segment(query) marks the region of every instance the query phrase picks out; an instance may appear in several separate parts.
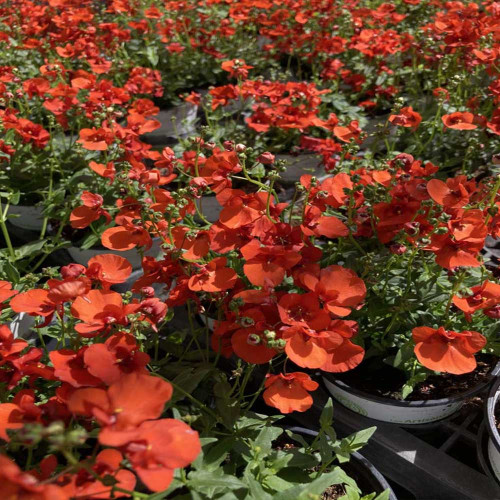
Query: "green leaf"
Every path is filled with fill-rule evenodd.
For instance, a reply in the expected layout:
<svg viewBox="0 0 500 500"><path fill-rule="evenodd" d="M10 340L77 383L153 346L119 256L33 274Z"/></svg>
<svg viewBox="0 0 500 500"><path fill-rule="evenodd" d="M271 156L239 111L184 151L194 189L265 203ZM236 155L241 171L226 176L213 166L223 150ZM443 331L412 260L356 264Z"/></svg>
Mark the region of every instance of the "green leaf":
<svg viewBox="0 0 500 500"><path fill-rule="evenodd" d="M199 457L192 464L193 468L197 469L201 469L209 471L215 470L224 462L233 446L235 441L233 437L229 437L220 441L214 446L207 446L203 445L203 450ZM213 442L217 442L219 440L210 438Z"/></svg>
<svg viewBox="0 0 500 500"><path fill-rule="evenodd" d="M35 255L43 248L47 241L47 239L42 239L44 240L40 240L33 242L29 243L15 249L15 254L17 259L21 259L27 256L32 256L34 253Z"/></svg>
<svg viewBox="0 0 500 500"><path fill-rule="evenodd" d="M428 372L419 372L407 380L407 382L403 385L402 390L402 399L406 399L407 396L412 393L416 385L421 382L425 381L428 376Z"/></svg>
<svg viewBox="0 0 500 500"><path fill-rule="evenodd" d="M86 250L91 248L96 245L100 241L100 237L97 235L93 233L89 233L82 241L80 246L82 250Z"/></svg>
<svg viewBox="0 0 500 500"><path fill-rule="evenodd" d="M177 376L172 382L181 388L188 393L191 394L212 369L212 368L203 367L195 370L186 370L182 373ZM177 401L181 400L185 397L183 393L179 391L175 391L169 403L174 403Z"/></svg>
<svg viewBox="0 0 500 500"><path fill-rule="evenodd" d="M246 488L245 484L235 476L224 474L222 470L218 469L217 471L211 471L199 470L190 472L188 478L188 487L192 488L200 492L208 495L212 495L216 489L228 490L226 489L233 490L242 488Z"/></svg>
<svg viewBox="0 0 500 500"><path fill-rule="evenodd" d="M246 497L247 499L258 500L272 500L273 496L265 492L265 491L259 482L255 478L248 474L247 474L244 479L247 482L250 495Z"/></svg>
<svg viewBox="0 0 500 500"><path fill-rule="evenodd" d="M322 411L319 420L322 429L324 430L328 427L332 426L333 420L333 405L332 398L329 398Z"/></svg>
<svg viewBox="0 0 500 500"><path fill-rule="evenodd" d="M374 425L373 427L367 428L352 434L349 436L341 440L339 446L335 446L335 452L338 460L341 463L348 461L351 453L360 449L366 444L377 428Z"/></svg>
<svg viewBox="0 0 500 500"><path fill-rule="evenodd" d="M276 475L267 475L264 480L264 485L269 489L279 492L284 491L290 488L293 484L280 477Z"/></svg>
<svg viewBox="0 0 500 500"><path fill-rule="evenodd" d="M375 497L373 500L389 500L390 496L390 491L391 490L387 489L386 490ZM364 496L361 500L369 500L371 499Z"/></svg>
<svg viewBox="0 0 500 500"><path fill-rule="evenodd" d="M272 448L272 442L280 436L284 432L281 428L269 425L262 429L257 437L254 442L255 446L259 446L263 451L269 452Z"/></svg>
<svg viewBox="0 0 500 500"><path fill-rule="evenodd" d="M5 259L1 264L3 274L6 276L7 280L15 284L19 283L20 279L20 275L19 272L15 266L9 261Z"/></svg>
<svg viewBox="0 0 500 500"><path fill-rule="evenodd" d="M336 467L331 471L320 475L320 476L309 483L296 486L277 494L273 496L273 500L307 500L311 498L311 495L321 495L330 485L347 483L355 487L355 483L340 467Z"/></svg>
<svg viewBox="0 0 500 500"><path fill-rule="evenodd" d="M154 45L148 45L145 50L145 54L149 61L152 65L154 67L156 67L159 61L159 57L157 49Z"/></svg>

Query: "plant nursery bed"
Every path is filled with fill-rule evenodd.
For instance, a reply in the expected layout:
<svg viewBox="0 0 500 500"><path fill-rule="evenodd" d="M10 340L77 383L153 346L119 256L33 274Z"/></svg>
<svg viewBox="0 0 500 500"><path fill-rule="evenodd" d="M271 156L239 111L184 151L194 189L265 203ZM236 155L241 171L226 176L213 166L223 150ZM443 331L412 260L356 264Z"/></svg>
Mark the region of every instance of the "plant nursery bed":
<svg viewBox="0 0 500 500"><path fill-rule="evenodd" d="M338 404L334 404L334 418L336 431L346 436L357 430L376 425L377 430L363 450L363 454L389 480L399 500L492 500L500 498L500 489L494 480L488 476L482 467L478 457L480 432L480 425L483 418L482 396L468 401L457 414L449 418L430 424L406 426L381 422L360 415ZM318 422L319 416L328 398L328 391L321 386L316 392L313 406L306 413L294 413L289 418L298 424L311 427L312 423Z"/></svg>

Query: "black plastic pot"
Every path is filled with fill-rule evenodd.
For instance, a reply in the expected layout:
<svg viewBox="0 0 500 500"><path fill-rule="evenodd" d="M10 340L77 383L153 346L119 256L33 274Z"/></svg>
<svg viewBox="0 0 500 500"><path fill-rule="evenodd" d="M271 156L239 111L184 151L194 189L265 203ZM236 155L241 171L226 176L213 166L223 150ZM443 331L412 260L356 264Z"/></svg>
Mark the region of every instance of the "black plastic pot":
<svg viewBox="0 0 500 500"><path fill-rule="evenodd" d="M326 387L334 399L353 411L364 416L380 421L410 426L424 424L441 420L457 412L466 400L484 390L500 372L500 362L491 370L490 377L487 381L480 383L466 391L451 397L432 400L410 401L400 401L373 395L353 387L340 380L336 379L334 374L323 373L323 379Z"/></svg>
<svg viewBox="0 0 500 500"><path fill-rule="evenodd" d="M492 386L485 403L485 417L483 425L483 429L479 436L478 450L480 462L487 473L496 479L500 485L500 434L496 424L495 409L500 399L500 378L498 378Z"/></svg>
<svg viewBox="0 0 500 500"><path fill-rule="evenodd" d="M388 489L390 491L389 500L397 500L397 498L389 484L380 472L366 459L359 452L353 452L350 457L350 461L342 464L342 469L344 469L346 473L354 479L363 483L371 491L363 491L364 495L375 491L378 495ZM313 437L317 436L318 432L302 427L291 427L287 429L298 434Z"/></svg>

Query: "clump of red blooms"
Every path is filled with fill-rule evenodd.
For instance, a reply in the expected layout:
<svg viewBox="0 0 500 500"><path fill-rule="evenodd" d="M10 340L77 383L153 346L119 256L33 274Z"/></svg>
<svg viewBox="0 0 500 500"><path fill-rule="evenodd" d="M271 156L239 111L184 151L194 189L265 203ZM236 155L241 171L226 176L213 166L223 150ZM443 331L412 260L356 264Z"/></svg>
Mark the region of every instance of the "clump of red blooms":
<svg viewBox="0 0 500 500"><path fill-rule="evenodd" d="M58 222L77 231L90 230L109 252L139 251L143 272L133 280L132 293L119 293L112 288L131 279L132 264L117 253L105 253L44 276L37 286L0 281L0 308L9 320L17 313L35 317L40 344L15 337L7 324L0 325L0 382L5 388L0 405L0 439L13 448L50 442L50 449L37 465L27 461L25 470L0 453L0 488L6 497L42 500L131 496L139 481L151 492L163 491L172 483L176 469L188 467L201 452L197 428L176 417L173 381L152 363L149 339L159 340L170 312L184 306L206 319L210 362L225 358L268 368L261 392L265 402L283 413L309 410L317 385L310 370L341 374L361 365L367 351L382 358L406 352L400 368L415 374L415 369L460 374L475 370L477 352L495 353L493 324L500 318L499 268L482 256L487 238L500 239L500 182L497 177L470 175L467 162L500 135L500 79L497 67L499 4L428 1L426 23L414 28L425 37L408 33L409 21L421 0L365 8L356 0L344 2L280 0L204 1L210 15L188 2L85 1L61 0L18 0L0 5L0 44L9 61L0 68L1 127L0 164L16 193L35 177L50 197L57 181L68 200ZM186 81L212 86L204 96L190 88L185 102L203 107L210 131L170 148L154 149L144 137L160 128L158 103L173 101ZM280 197L282 166L275 155L283 144L316 155L324 176L300 175L293 197ZM436 116L427 118L426 102L408 102L407 70L421 67L439 75L428 89ZM475 138L465 149L461 173L452 173L426 152L453 140L444 157L466 137ZM256 140L254 150L211 127L231 114L236 107L238 136ZM281 81L273 76L284 58L289 73L297 65L298 80L314 74L314 81ZM383 110L386 116L375 144L369 144L367 120ZM241 58L246 25L259 33L262 50L249 49ZM476 72L489 81L470 95L462 78ZM204 200L220 209L214 218L203 213ZM457 80L444 73L452 66L463 71ZM158 256L144 255L156 245L162 248ZM397 149L407 139L412 148ZM77 167L85 181L75 181ZM44 344L56 335L56 346ZM406 76L393 75L401 66ZM168 79L180 75L181 85ZM177 356L169 351L166 363ZM31 61L23 67L18 58Z"/></svg>

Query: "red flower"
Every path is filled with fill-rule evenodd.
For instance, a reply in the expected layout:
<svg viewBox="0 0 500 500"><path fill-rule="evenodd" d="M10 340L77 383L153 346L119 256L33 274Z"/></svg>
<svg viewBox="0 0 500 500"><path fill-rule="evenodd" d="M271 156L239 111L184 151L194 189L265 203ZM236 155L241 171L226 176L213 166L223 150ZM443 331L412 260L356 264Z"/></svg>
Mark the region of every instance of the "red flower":
<svg viewBox="0 0 500 500"><path fill-rule="evenodd" d="M500 285L487 280L481 285L472 287L472 295L465 297L459 297L458 295L454 295L453 300L453 304L465 313L467 319L470 321L472 314L479 310L486 310L492 308L500 303Z"/></svg>
<svg viewBox="0 0 500 500"><path fill-rule="evenodd" d="M175 248L184 250L182 257L187 260L199 260L207 255L210 249L210 239L208 231L198 231L194 232L185 226L177 226L171 231L174 238Z"/></svg>
<svg viewBox="0 0 500 500"><path fill-rule="evenodd" d="M42 500L69 500L70 497L59 487L52 484L42 483L38 481L36 477L21 470L17 465L4 455L0 455L0 479L2 494L5 499Z"/></svg>
<svg viewBox="0 0 500 500"><path fill-rule="evenodd" d="M88 267L85 272L86 276L98 281L102 284L104 289L108 289L111 285L125 282L132 272L132 267L128 260L120 256L113 254L100 254L91 258L88 262Z"/></svg>
<svg viewBox="0 0 500 500"><path fill-rule="evenodd" d="M98 386L102 383L100 379L91 374L85 364L84 357L85 347L76 352L69 349L63 349L50 352L49 356L54 368L54 374L57 379L67 383L74 387Z"/></svg>
<svg viewBox="0 0 500 500"><path fill-rule="evenodd" d="M68 408L72 413L96 419L102 428L99 435L99 442L106 446L120 446L128 442L134 437L138 426L146 421L158 418L162 413L166 402L171 398L173 390L171 385L160 378L143 373L134 373L123 375L118 381L110 385L107 389L99 388L85 388L74 391L68 399Z"/></svg>
<svg viewBox="0 0 500 500"><path fill-rule="evenodd" d="M444 125L448 128L460 130L470 130L475 129L478 127L473 123L474 119L474 115L469 112L456 112L449 114L442 116L442 121Z"/></svg>
<svg viewBox="0 0 500 500"><path fill-rule="evenodd" d="M417 327L412 330L413 339L416 344L414 350L419 361L422 365L431 370L450 373L458 375L471 372L476 368L476 362L474 354L484 348L487 341L480 333L473 331L465 331L461 332L447 331L442 327L435 329L428 327Z"/></svg>
<svg viewBox="0 0 500 500"><path fill-rule="evenodd" d="M278 303L278 309L281 319L285 324L293 326L300 326L316 330L321 330L327 327L330 322L330 317L328 313L321 309L317 295L311 292L305 294L289 293L282 296Z"/></svg>
<svg viewBox="0 0 500 500"><path fill-rule="evenodd" d="M483 247L488 232L484 220L482 211L474 209L466 211L460 216L449 221L447 225L449 231L444 234L432 234L431 241L426 250L432 250L436 255L436 262L441 266L447 269L464 266L471 267L477 267L481 264L477 261L477 256Z"/></svg>
<svg viewBox="0 0 500 500"><path fill-rule="evenodd" d="M301 260L301 256L298 252L287 249L282 246L261 246L258 240L254 239L240 249L242 255L246 261L243 267L244 272L251 283L257 286L277 286L282 282L287 272Z"/></svg>
<svg viewBox="0 0 500 500"><path fill-rule="evenodd" d="M263 364L268 362L277 354L277 350L269 346L266 334L266 330L272 331L272 327L267 323L265 314L259 309L253 308L245 311L245 317L248 318L247 323L244 328L237 329L231 336L231 346L235 354L248 363L259 364Z"/></svg>
<svg viewBox="0 0 500 500"><path fill-rule="evenodd" d="M15 339L11 331L7 325L0 325L0 367L4 364L10 359L15 359L22 350L28 346L28 344L25 340L21 339Z"/></svg>
<svg viewBox="0 0 500 500"><path fill-rule="evenodd" d="M83 205L74 209L71 213L70 219L71 227L81 229L88 227L93 222L97 220L102 216L104 216L108 224L111 220L111 217L109 213L102 208L103 200L102 196L85 191L84 191L81 198Z"/></svg>
<svg viewBox="0 0 500 500"><path fill-rule="evenodd" d="M358 121L352 121L347 127L342 126L338 126L334 127L334 134L337 138L343 142L349 143L353 138L358 144L363 141L359 138L362 131L359 127Z"/></svg>
<svg viewBox="0 0 500 500"><path fill-rule="evenodd" d="M132 466L144 484L152 491L163 491L170 485L174 474L174 469L184 467L194 461L201 451L201 445L198 433L183 422L173 419L163 419L155 421L146 421L139 426L133 439L123 447L125 453Z"/></svg>
<svg viewBox="0 0 500 500"><path fill-rule="evenodd" d="M287 341L285 351L288 357L297 365L303 368L309 368L314 369L319 368L327 362L328 355L325 347L321 344L321 340L325 340L325 346L330 340L330 336L328 332L317 332L309 328L302 326L294 326L283 329L282 334L282 338ZM338 339L333 338L334 345L340 345L340 342L334 342Z"/></svg>
<svg viewBox="0 0 500 500"><path fill-rule="evenodd" d="M83 356L85 364L89 373L95 377L103 381L106 385L110 385L119 381L124 374L133 373L147 373L146 366L150 360L149 355L140 351L134 337L127 333L120 332L108 338L105 343L93 344L89 345L85 351Z"/></svg>
<svg viewBox="0 0 500 500"><path fill-rule="evenodd" d="M324 348L327 354L327 359L320 368L322 371L339 373L347 371L354 368L360 364L364 357L365 351L362 347L352 342L351 339L357 332L357 325L355 321L335 320L328 326L328 339L320 338L318 342L320 346Z"/></svg>
<svg viewBox="0 0 500 500"><path fill-rule="evenodd" d="M226 267L227 259L224 257L219 257L212 260L205 266L200 268L198 273L190 277L188 285L189 289L193 291L218 292L229 289L234 287L237 281L237 274L233 269Z"/></svg>
<svg viewBox="0 0 500 500"><path fill-rule="evenodd" d="M416 113L411 106L402 108L397 115L391 115L388 120L395 125L406 127L411 127L415 129L418 127L422 120L421 116L417 111Z"/></svg>
<svg viewBox="0 0 500 500"><path fill-rule="evenodd" d="M454 178L449 178L444 182L438 179L432 179L427 184L427 190L432 199L436 202L448 208L461 208L469 203L470 196L475 187L470 184L474 184L467 181L466 177L461 175Z"/></svg>
<svg viewBox="0 0 500 500"><path fill-rule="evenodd" d="M246 65L244 59L234 59L232 60L224 61L221 66L222 69L230 74L230 77L246 79L248 76L248 70L253 68L254 66Z"/></svg>
<svg viewBox="0 0 500 500"><path fill-rule="evenodd" d="M96 129L95 127L91 129L80 129L80 138L77 142L81 144L83 148L93 151L103 151L107 150L109 145L114 141L115 137L110 129L104 128Z"/></svg>
<svg viewBox="0 0 500 500"><path fill-rule="evenodd" d="M115 325L127 325L129 322L127 316L137 311L141 305L133 304L124 305L122 301L122 297L119 293L107 290L90 290L87 294L78 297L74 302L71 308L71 312L75 318L79 319L83 322L75 325L75 330L84 336L88 337L92 337L109 328Z"/></svg>
<svg viewBox="0 0 500 500"><path fill-rule="evenodd" d="M81 467L77 473L64 475L58 482L62 487L63 491L71 498L84 498L103 499L110 498L113 490L113 486L106 486L92 475L86 467ZM100 477L112 477L116 482L114 486L130 491L134 490L136 483L136 479L133 473L121 468L121 463L124 457L118 450L110 449L106 449L98 453L92 466L90 466L92 471Z"/></svg>
<svg viewBox="0 0 500 500"><path fill-rule="evenodd" d="M321 270L318 277L312 274L307 274L302 277L305 286L318 295L325 303L325 308L332 313L338 316L346 316L351 313L351 308L360 305L366 295L366 288L364 282L358 277L354 271L337 265L333 265Z"/></svg>
<svg viewBox="0 0 500 500"><path fill-rule="evenodd" d="M9 299L19 293L17 290L12 290L12 284L9 282L0 280L0 312L2 307L1 303Z"/></svg>
<svg viewBox="0 0 500 500"><path fill-rule="evenodd" d="M102 177L110 179L108 180L111 185L115 177L116 171L115 167L113 162L108 162L107 165L101 164L93 161L89 161L89 166L92 170Z"/></svg>
<svg viewBox="0 0 500 500"><path fill-rule="evenodd" d="M267 374L265 384L266 389L262 395L267 405L277 408L283 413L290 413L294 411L304 412L312 406L313 400L308 391L313 391L317 389L319 385L306 374L301 372L294 372L294 373L274 375Z"/></svg>
<svg viewBox="0 0 500 500"><path fill-rule="evenodd" d="M105 230L101 237L101 242L103 246L109 249L117 251L127 251L139 246L143 246L147 249L151 248L153 241L148 231L144 228L130 224L112 227Z"/></svg>
<svg viewBox="0 0 500 500"><path fill-rule="evenodd" d="M308 206L304 214L304 220L301 229L306 236L324 236L328 238L334 238L348 236L349 230L347 226L339 219L333 216L323 216L321 210L315 206Z"/></svg>

